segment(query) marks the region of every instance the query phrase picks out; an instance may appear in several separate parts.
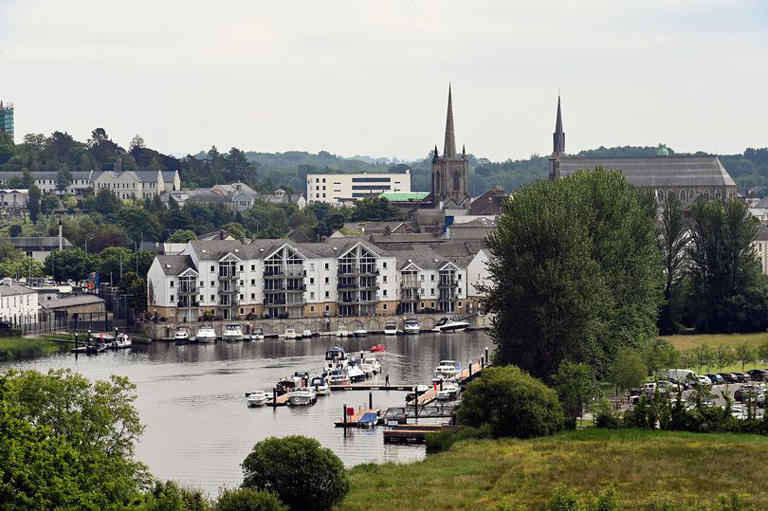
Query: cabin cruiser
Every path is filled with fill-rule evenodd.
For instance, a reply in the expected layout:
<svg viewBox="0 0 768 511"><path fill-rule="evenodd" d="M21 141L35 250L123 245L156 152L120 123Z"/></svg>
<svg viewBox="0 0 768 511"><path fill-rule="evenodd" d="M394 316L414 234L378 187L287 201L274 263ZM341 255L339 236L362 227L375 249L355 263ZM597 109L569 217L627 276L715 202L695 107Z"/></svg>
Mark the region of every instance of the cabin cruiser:
<svg viewBox="0 0 768 511"><path fill-rule="evenodd" d="M311 338L313 334L312 333L310 329L304 329L302 332L302 337L305 338Z"/></svg>
<svg viewBox="0 0 768 511"><path fill-rule="evenodd" d="M328 381L325 377L319 376L314 376L311 380L308 387L312 388L317 396L329 395L331 391L330 386Z"/></svg>
<svg viewBox="0 0 768 511"><path fill-rule="evenodd" d="M367 336L368 333L366 329L362 328L361 328L354 330L354 331L353 335L356 337L363 337Z"/></svg>
<svg viewBox="0 0 768 511"><path fill-rule="evenodd" d="M362 359L360 366L365 374L367 378L377 374L381 371L381 364L379 360L375 358L371 357L367 357Z"/></svg>
<svg viewBox="0 0 768 511"><path fill-rule="evenodd" d="M338 326L337 334L337 337L348 337L351 335L344 324Z"/></svg>
<svg viewBox="0 0 768 511"><path fill-rule="evenodd" d="M384 332L385 335L397 335L398 331L396 323L392 321L389 321L385 323Z"/></svg>
<svg viewBox="0 0 768 511"><path fill-rule="evenodd" d="M287 328L284 333L284 338L287 340L294 340L298 337L297 336L295 329L291 328Z"/></svg>
<svg viewBox="0 0 768 511"><path fill-rule="evenodd" d="M262 391L257 391L247 394L247 407L257 407L264 406L268 402L271 397L269 393Z"/></svg>
<svg viewBox="0 0 768 511"><path fill-rule="evenodd" d="M275 387L278 396L291 392L296 388L300 387L302 382L302 378L298 376L294 375L282 379L278 381Z"/></svg>
<svg viewBox="0 0 768 511"><path fill-rule="evenodd" d="M250 336L251 340L254 340L259 341L264 340L264 334L262 329L260 328L254 328Z"/></svg>
<svg viewBox="0 0 768 511"><path fill-rule="evenodd" d="M461 364L453 360L441 360L436 368L434 372L434 377L438 380L443 379L447 379L455 377L461 370Z"/></svg>
<svg viewBox="0 0 768 511"><path fill-rule="evenodd" d="M209 325L202 325L198 330L196 337L197 342L202 343L213 343L216 339L216 334L213 326Z"/></svg>
<svg viewBox="0 0 768 511"><path fill-rule="evenodd" d="M179 326L176 330L174 335L174 339L177 344L188 344L190 336L189 331L186 327Z"/></svg>
<svg viewBox="0 0 768 511"><path fill-rule="evenodd" d="M406 334L416 334L420 333L420 325L416 319L406 319L404 329Z"/></svg>
<svg viewBox="0 0 768 511"><path fill-rule="evenodd" d="M433 329L434 332L443 333L456 332L463 331L470 325L465 321L459 321L444 317L439 320L435 325Z"/></svg>
<svg viewBox="0 0 768 511"><path fill-rule="evenodd" d="M442 389L438 390L436 397L437 400L445 401L454 400L458 397L459 389L459 385L453 380L447 380L442 382Z"/></svg>
<svg viewBox="0 0 768 511"><path fill-rule="evenodd" d="M351 382L349 377L341 368L337 368L329 373L327 379L330 385L349 385Z"/></svg>
<svg viewBox="0 0 768 511"><path fill-rule="evenodd" d="M224 329L222 336L223 341L243 341L243 335L242 328L240 324L227 324Z"/></svg>
<svg viewBox="0 0 768 511"><path fill-rule="evenodd" d="M110 348L115 350L120 349L124 349L132 347L132 342L129 336L124 333L120 333L112 340L110 344Z"/></svg>
<svg viewBox="0 0 768 511"><path fill-rule="evenodd" d="M293 391L289 394L288 401L289 406L307 406L315 404L316 400L316 396L315 391L308 387L302 387Z"/></svg>
<svg viewBox="0 0 768 511"><path fill-rule="evenodd" d="M362 381L367 377L356 360L351 360L346 368L346 373L352 383Z"/></svg>
<svg viewBox="0 0 768 511"><path fill-rule="evenodd" d="M347 366L348 360L347 356L343 349L339 347L333 347L326 351L324 366L323 367L323 372L328 373L337 368L343 368Z"/></svg>

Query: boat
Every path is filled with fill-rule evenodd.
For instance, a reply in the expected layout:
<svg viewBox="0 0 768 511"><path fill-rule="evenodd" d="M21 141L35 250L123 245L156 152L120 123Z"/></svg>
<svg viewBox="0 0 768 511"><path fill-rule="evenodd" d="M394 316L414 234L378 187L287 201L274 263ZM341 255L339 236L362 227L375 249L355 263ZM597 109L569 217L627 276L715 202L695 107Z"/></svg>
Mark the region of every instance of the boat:
<svg viewBox="0 0 768 511"><path fill-rule="evenodd" d="M346 374L340 369L336 369L328 375L327 380L328 378L329 385L348 385L351 383L350 379L347 374Z"/></svg>
<svg viewBox="0 0 768 511"><path fill-rule="evenodd" d="M315 392L311 388L303 387L293 391L289 394L288 401L289 406L307 406L315 404L317 398Z"/></svg>
<svg viewBox="0 0 768 511"><path fill-rule="evenodd" d="M367 377L356 360L351 360L346 368L346 373L352 383L362 381Z"/></svg>
<svg viewBox="0 0 768 511"><path fill-rule="evenodd" d="M298 337L297 336L295 329L291 328L287 328L284 333L284 338L287 340L294 340Z"/></svg>
<svg viewBox="0 0 768 511"><path fill-rule="evenodd" d="M286 394L293 391L296 388L301 386L302 378L295 376L289 376L278 381L275 387L278 396Z"/></svg>
<svg viewBox="0 0 768 511"><path fill-rule="evenodd" d="M115 350L122 349L126 349L132 347L132 341L128 335L124 333L119 333L115 338L110 344L110 348Z"/></svg>
<svg viewBox="0 0 768 511"><path fill-rule="evenodd" d="M377 374L381 371L381 364L379 360L373 357L368 357L363 359L360 365L361 368L366 375L366 377L370 377Z"/></svg>
<svg viewBox="0 0 768 511"><path fill-rule="evenodd" d="M316 376L311 379L309 386L311 388L314 390L316 395L319 396L329 395L331 391L329 383L327 378L320 376Z"/></svg>
<svg viewBox="0 0 768 511"><path fill-rule="evenodd" d="M177 345L183 345L189 342L190 335L188 329L181 326L176 329L174 336L174 340Z"/></svg>
<svg viewBox="0 0 768 511"><path fill-rule="evenodd" d="M338 347L333 347L326 351L323 373L329 373L335 369L343 369L348 363L348 359L346 354L342 348Z"/></svg>
<svg viewBox="0 0 768 511"><path fill-rule="evenodd" d="M416 386L416 392L411 391L407 394L405 398L407 403L413 400L418 396L420 396L428 391L432 387L425 385L420 385Z"/></svg>
<svg viewBox="0 0 768 511"><path fill-rule="evenodd" d="M346 337L350 336L350 334L345 325L339 325L338 327L337 334L336 332L337 337Z"/></svg>
<svg viewBox="0 0 768 511"><path fill-rule="evenodd" d="M465 321L461 321L453 320L447 317L443 317L437 322L432 330L439 333L443 333L458 332L463 331L470 325Z"/></svg>
<svg viewBox="0 0 768 511"><path fill-rule="evenodd" d="M406 334L416 334L420 333L420 325L416 319L407 319L405 322L404 330Z"/></svg>
<svg viewBox="0 0 768 511"><path fill-rule="evenodd" d="M268 402L271 397L269 393L262 391L257 391L247 394L247 403L248 407L257 407L264 406Z"/></svg>
<svg viewBox="0 0 768 511"><path fill-rule="evenodd" d="M243 335L242 328L240 324L226 324L222 336L222 340L227 341L243 341Z"/></svg>
<svg viewBox="0 0 768 511"><path fill-rule="evenodd" d="M199 343L213 343L217 338L214 327L210 325L202 325L198 330L196 336L196 341Z"/></svg>
<svg viewBox="0 0 768 511"><path fill-rule="evenodd" d="M310 329L304 329L302 332L302 337L305 338L311 338L313 334L312 333Z"/></svg>
<svg viewBox="0 0 768 511"><path fill-rule="evenodd" d="M251 340L254 340L259 341L264 340L264 334L262 329L260 328L254 328L250 336Z"/></svg>
<svg viewBox="0 0 768 511"><path fill-rule="evenodd" d="M366 329L362 328L361 328L354 330L354 331L353 335L356 337L363 337L367 336L368 333Z"/></svg>
<svg viewBox="0 0 768 511"><path fill-rule="evenodd" d="M384 352L386 348L384 345L380 344L372 346L369 348L369 352Z"/></svg>
<svg viewBox="0 0 768 511"><path fill-rule="evenodd" d="M461 370L461 364L453 360L441 360L436 368L434 372L434 377L438 380L443 379L447 379L455 377Z"/></svg>
<svg viewBox="0 0 768 511"><path fill-rule="evenodd" d="M396 323L392 321L389 321L385 323L384 332L385 335L397 335L398 331Z"/></svg>
<svg viewBox="0 0 768 511"><path fill-rule="evenodd" d="M459 385L454 381L452 380L442 381L442 389L438 390L436 396L437 400L445 401L454 400L458 397L459 389Z"/></svg>

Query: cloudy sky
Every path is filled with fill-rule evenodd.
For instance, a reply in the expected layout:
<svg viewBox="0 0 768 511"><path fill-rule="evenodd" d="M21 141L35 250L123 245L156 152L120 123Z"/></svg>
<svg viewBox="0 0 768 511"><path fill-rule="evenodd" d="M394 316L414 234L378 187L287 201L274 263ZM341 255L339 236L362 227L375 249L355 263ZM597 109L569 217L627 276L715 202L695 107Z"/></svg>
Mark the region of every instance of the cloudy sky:
<svg viewBox="0 0 768 511"><path fill-rule="evenodd" d="M678 151L736 152L768 143L768 1L658 0L631 2L583 0L576 2L524 1L286 1L134 0L130 2L0 0L0 98L15 103L17 142L24 133L61 130L85 140L94 127L104 127L115 141L125 146L139 132L150 146L171 153L195 152L212 146L262 151L325 150L337 154L417 158L442 141L448 82L453 84L457 142L474 154L500 160L550 152L557 92L562 91L568 152L605 145L654 145L663 141Z"/></svg>

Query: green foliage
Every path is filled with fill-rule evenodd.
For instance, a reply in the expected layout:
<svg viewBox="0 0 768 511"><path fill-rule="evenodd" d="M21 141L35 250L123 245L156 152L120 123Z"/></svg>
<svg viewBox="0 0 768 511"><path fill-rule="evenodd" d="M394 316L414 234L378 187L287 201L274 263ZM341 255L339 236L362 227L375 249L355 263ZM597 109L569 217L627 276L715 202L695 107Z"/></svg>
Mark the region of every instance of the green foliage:
<svg viewBox="0 0 768 511"><path fill-rule="evenodd" d="M662 334L674 333L680 330L680 324L682 313L682 292L683 266L685 254L685 247L687 242L683 220L682 205L676 195L672 195L667 199L662 215L660 245L664 258L665 266L665 276L664 299L658 319L659 329Z"/></svg>
<svg viewBox="0 0 768 511"><path fill-rule="evenodd" d="M87 254L80 247L68 250L57 250L49 254L46 258L44 263L46 274L53 276L54 280L61 281L72 280L76 282L82 280L89 273L98 270L99 258L97 254Z"/></svg>
<svg viewBox="0 0 768 511"><path fill-rule="evenodd" d="M22 233L22 226L19 224L12 224L9 229L9 236L12 237L19 237Z"/></svg>
<svg viewBox="0 0 768 511"><path fill-rule="evenodd" d="M28 190L28 207L30 218L33 223L36 223L38 219L40 211L40 201L41 193L39 189L36 185L32 184Z"/></svg>
<svg viewBox="0 0 768 511"><path fill-rule="evenodd" d="M618 389L627 391L633 388L639 387L648 375L648 369L644 362L640 353L635 349L628 347L623 347L618 352L614 363L609 374L609 379Z"/></svg>
<svg viewBox="0 0 768 511"><path fill-rule="evenodd" d="M123 278L120 282L120 288L121 292L129 295L128 299L130 306L135 308L137 312L141 312L146 311L147 305L147 287L146 280L133 271L129 271L123 275Z"/></svg>
<svg viewBox="0 0 768 511"><path fill-rule="evenodd" d="M166 241L170 243L185 243L189 241L193 241L198 239L196 234L190 230L176 230Z"/></svg>
<svg viewBox="0 0 768 511"><path fill-rule="evenodd" d="M330 449L322 448L317 440L301 436L289 436L282 438L271 437L255 444L251 452L242 463L244 474L243 487L274 492L290 509L311 511L331 509L334 505L342 500L349 489L349 482L342 462Z"/></svg>
<svg viewBox="0 0 768 511"><path fill-rule="evenodd" d="M488 424L476 428L472 427L444 428L439 431L427 433L426 438L426 450L428 454L449 450L453 444L459 441L474 439L487 439L492 438L492 432Z"/></svg>
<svg viewBox="0 0 768 511"><path fill-rule="evenodd" d="M215 511L285 511L286 507L281 502L279 498L273 493L265 491L259 491L249 488L240 488L236 489L224 489L220 494L217 501Z"/></svg>
<svg viewBox="0 0 768 511"><path fill-rule="evenodd" d="M673 368L679 365L680 359L680 352L666 340L660 338L656 338L647 341L642 347L642 358L648 369L653 374L658 374L659 370Z"/></svg>
<svg viewBox="0 0 768 511"><path fill-rule="evenodd" d="M573 363L565 359L560 365L557 372L552 378L555 388L558 392L565 416L565 427L571 429L576 429L577 418L581 416L585 404L598 395L597 383L594 373L590 367L583 363Z"/></svg>
<svg viewBox="0 0 768 511"><path fill-rule="evenodd" d="M380 221L401 220L403 216L399 209L390 203L387 199L378 197L366 197L355 202L350 212L349 219L353 221L358 221L362 220L371 221Z"/></svg>
<svg viewBox="0 0 768 511"><path fill-rule="evenodd" d="M604 375L620 346L637 345L656 333L656 314L661 301L662 260L655 243L654 220L632 186L618 173L598 170L580 173L554 182L542 182L526 187L504 204L497 231L489 236L489 245L495 257L490 266L492 285L488 301L491 311L497 313L494 328L497 363L517 363L537 377L550 378L563 359L590 364L599 375Z"/></svg>
<svg viewBox="0 0 768 511"><path fill-rule="evenodd" d="M164 482L156 481L153 487L144 497L144 501L141 507L141 511L211 511L212 507L210 503L199 490L192 490L178 486L175 482L171 481Z"/></svg>
<svg viewBox="0 0 768 511"><path fill-rule="evenodd" d="M40 203L40 208L41 212L45 215L49 215L55 211L60 207L60 202L58 198L53 195L47 194L42 197Z"/></svg>
<svg viewBox="0 0 768 511"><path fill-rule="evenodd" d="M564 419L562 407L555 391L516 366L488 367L483 372L482 377L471 382L462 395L462 405L456 414L457 423L474 427L480 427L487 424L494 437L512 436L524 438L552 434L562 428Z"/></svg>

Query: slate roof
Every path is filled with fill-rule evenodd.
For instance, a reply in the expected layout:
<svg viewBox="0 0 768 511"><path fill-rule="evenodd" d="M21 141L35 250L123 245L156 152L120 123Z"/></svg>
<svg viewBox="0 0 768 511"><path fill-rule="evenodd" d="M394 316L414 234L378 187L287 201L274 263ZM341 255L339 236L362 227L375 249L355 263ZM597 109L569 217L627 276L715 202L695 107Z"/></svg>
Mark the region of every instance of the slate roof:
<svg viewBox="0 0 768 511"><path fill-rule="evenodd" d="M59 173L55 171L35 171L30 173L33 180L40 179L56 179ZM0 180L8 180L15 177L23 178L24 173L20 171L2 171L0 174ZM71 171L72 178L77 180L88 179L91 174L91 171Z"/></svg>
<svg viewBox="0 0 768 511"><path fill-rule="evenodd" d="M677 187L724 186L736 186L734 181L722 165L717 156L669 156L626 158L593 158L569 156L562 156L560 160L560 176L565 177L581 169L593 169L597 167L601 167L606 170L620 170L634 186L656 188Z"/></svg>
<svg viewBox="0 0 768 511"><path fill-rule="evenodd" d="M36 291L16 283L12 283L10 284L4 284L0 285L0 297L9 296L29 294L36 293Z"/></svg>
<svg viewBox="0 0 768 511"><path fill-rule="evenodd" d="M203 241L199 240L190 242L192 250L194 250L200 260L211 261L217 261L230 253L241 259L258 259L266 257L284 245L288 245L307 258L336 258L358 243L362 243L367 249L383 257L392 256L389 252L381 247L372 244L361 238L334 238L322 243L297 243L287 239L256 239L249 244L245 244L239 241L215 240L211 241Z"/></svg>
<svg viewBox="0 0 768 511"><path fill-rule="evenodd" d="M488 190L473 200L470 205L469 212L470 215L491 215L495 216L500 213L503 202L509 197L504 188L499 186Z"/></svg>
<svg viewBox="0 0 768 511"><path fill-rule="evenodd" d="M59 245L59 238L56 236L47 236L45 237L0 237L0 243L7 242L22 250L31 251L41 251L57 249ZM64 237L61 245L65 248L72 248L72 243Z"/></svg>
<svg viewBox="0 0 768 511"><path fill-rule="evenodd" d="M392 253L397 257L398 270L402 270L410 264L415 264L420 268L424 270L436 270L441 268L451 261L438 253L430 247L425 245L417 245L402 249L396 248L392 249Z"/></svg>
<svg viewBox="0 0 768 511"><path fill-rule="evenodd" d="M194 269L193 262L191 256L185 255L156 255L157 259L164 274L168 276L177 276L184 272L186 269L190 268Z"/></svg>
<svg viewBox="0 0 768 511"><path fill-rule="evenodd" d="M761 224L758 229L755 241L759 241L763 242L768 241L768 229L765 225Z"/></svg>
<svg viewBox="0 0 768 511"><path fill-rule="evenodd" d="M81 295L77 295L53 299L51 300L42 300L40 303L41 308L50 309L62 308L100 303L104 303L104 299L92 294L85 294Z"/></svg>

